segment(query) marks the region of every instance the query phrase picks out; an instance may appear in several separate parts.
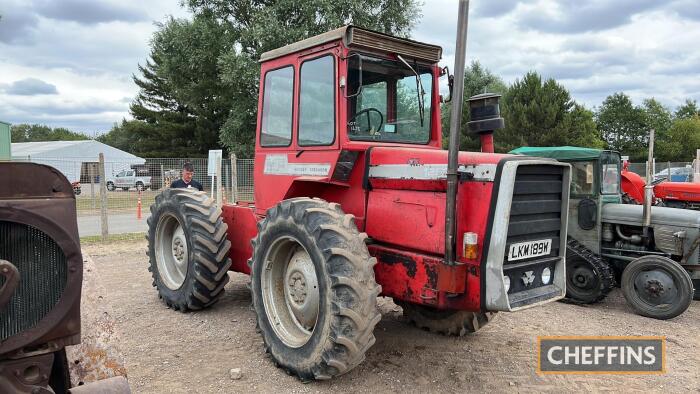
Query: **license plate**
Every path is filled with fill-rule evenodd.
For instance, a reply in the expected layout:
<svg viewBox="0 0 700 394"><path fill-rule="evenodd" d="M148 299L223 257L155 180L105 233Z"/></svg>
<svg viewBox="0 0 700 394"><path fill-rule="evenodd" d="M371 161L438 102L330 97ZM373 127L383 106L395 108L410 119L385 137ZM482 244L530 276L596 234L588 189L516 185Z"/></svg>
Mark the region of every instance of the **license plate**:
<svg viewBox="0 0 700 394"><path fill-rule="evenodd" d="M512 261L548 255L551 251L551 247L552 239L545 239L547 240L530 241L513 244L511 244L508 256L508 261Z"/></svg>

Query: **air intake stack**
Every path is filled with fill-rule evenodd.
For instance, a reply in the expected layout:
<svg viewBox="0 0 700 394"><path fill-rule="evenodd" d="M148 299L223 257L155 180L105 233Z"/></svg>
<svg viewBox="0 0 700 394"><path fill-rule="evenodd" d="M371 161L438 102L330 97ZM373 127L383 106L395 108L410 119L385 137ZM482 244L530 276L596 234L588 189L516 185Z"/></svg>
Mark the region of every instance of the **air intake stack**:
<svg viewBox="0 0 700 394"><path fill-rule="evenodd" d="M504 128L504 120L500 115L499 99L501 95L490 93L485 93L473 96L468 99L470 111L470 121L468 124L468 132L471 134L479 134L481 146L481 151L487 153L494 153L494 149L493 134L496 130Z"/></svg>

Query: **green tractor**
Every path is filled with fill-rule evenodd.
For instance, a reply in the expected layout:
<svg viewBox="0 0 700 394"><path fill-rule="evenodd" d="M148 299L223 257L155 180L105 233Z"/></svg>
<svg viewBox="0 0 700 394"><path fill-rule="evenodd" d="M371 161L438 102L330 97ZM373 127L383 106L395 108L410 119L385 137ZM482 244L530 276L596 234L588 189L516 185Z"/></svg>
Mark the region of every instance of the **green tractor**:
<svg viewBox="0 0 700 394"><path fill-rule="evenodd" d="M521 147L509 153L551 158L572 164L569 212L567 254L567 298L574 303L593 303L601 300L619 283L625 298L639 315L660 319L670 319L683 313L689 306L693 297L700 298L700 283L700 212L655 206L623 204L620 183L621 161L619 153L612 151L565 146L561 147Z"/></svg>

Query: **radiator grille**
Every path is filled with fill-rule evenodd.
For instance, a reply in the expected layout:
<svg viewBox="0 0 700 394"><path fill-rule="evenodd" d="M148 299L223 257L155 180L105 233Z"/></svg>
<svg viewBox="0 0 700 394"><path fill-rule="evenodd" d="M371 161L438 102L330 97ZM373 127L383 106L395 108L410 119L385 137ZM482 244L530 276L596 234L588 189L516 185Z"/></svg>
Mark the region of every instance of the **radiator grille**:
<svg viewBox="0 0 700 394"><path fill-rule="evenodd" d="M67 263L65 255L58 245L51 238L41 231L33 227L12 222L0 221L0 258L10 262L17 267L20 274L20 282L8 304L0 313L0 342L23 331L35 327L57 303L63 293L67 280ZM4 277L0 276L0 287L4 282Z"/></svg>
<svg viewBox="0 0 700 394"><path fill-rule="evenodd" d="M549 268L553 277L556 264L559 260L560 238L561 232L562 186L564 174L564 168L560 166L540 165L520 165L517 169L512 200L505 252L504 271L511 279L511 286L509 292L511 294L545 285L541 279L541 274L544 268ZM548 255L509 261L508 256L511 245L528 241L546 240L551 238L551 249ZM528 285L520 278L529 277L534 273L534 278Z"/></svg>

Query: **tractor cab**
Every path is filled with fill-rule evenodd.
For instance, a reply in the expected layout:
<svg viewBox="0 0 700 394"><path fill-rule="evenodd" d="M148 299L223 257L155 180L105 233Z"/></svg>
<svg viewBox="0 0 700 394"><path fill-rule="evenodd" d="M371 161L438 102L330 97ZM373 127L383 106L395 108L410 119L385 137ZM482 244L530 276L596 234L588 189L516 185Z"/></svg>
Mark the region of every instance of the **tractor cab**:
<svg viewBox="0 0 700 394"><path fill-rule="evenodd" d="M437 66L443 52L440 47L350 26L344 27L262 54L257 138L255 156L255 184L263 186L255 189L255 202L258 214L264 214L266 210L289 195L289 189L307 188L309 181L328 189L349 185L355 164L363 161L368 148L381 146L441 150L439 78L446 73ZM350 211L362 220L361 195L352 192L346 196ZM288 175L282 178L269 175Z"/></svg>

